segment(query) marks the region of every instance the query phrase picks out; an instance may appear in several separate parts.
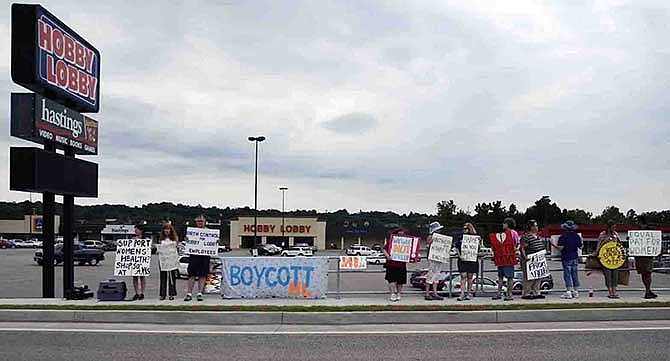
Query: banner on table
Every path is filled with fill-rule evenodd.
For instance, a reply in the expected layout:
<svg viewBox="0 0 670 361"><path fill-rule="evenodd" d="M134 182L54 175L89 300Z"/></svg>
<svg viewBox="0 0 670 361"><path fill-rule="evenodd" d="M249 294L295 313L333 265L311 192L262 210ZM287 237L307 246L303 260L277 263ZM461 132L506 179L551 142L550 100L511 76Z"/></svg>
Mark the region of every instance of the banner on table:
<svg viewBox="0 0 670 361"><path fill-rule="evenodd" d="M114 267L114 276L149 276L151 268L150 266L151 256L151 239L121 239L117 241L116 255Z"/></svg>
<svg viewBox="0 0 670 361"><path fill-rule="evenodd" d="M541 279L549 276L550 274L547 262L546 255L546 251L541 251L528 255L528 259L526 265L527 274L529 280Z"/></svg>
<svg viewBox="0 0 670 361"><path fill-rule="evenodd" d="M159 267L161 271L168 271L175 270L179 268L179 258L176 246L176 242L170 241L168 242L164 242L157 245L157 251L159 258Z"/></svg>
<svg viewBox="0 0 670 361"><path fill-rule="evenodd" d="M340 269L351 270L362 270L367 269L367 258L364 256L340 256Z"/></svg>
<svg viewBox="0 0 670 361"><path fill-rule="evenodd" d="M417 237L405 235L391 235L391 249L390 256L391 260L395 261L404 262L419 262L419 256L418 252L419 246L419 238Z"/></svg>
<svg viewBox="0 0 670 361"><path fill-rule="evenodd" d="M476 262L478 257L479 246L481 242L481 237L474 235L463 235L463 238L461 242L460 259L463 261L472 262Z"/></svg>
<svg viewBox="0 0 670 361"><path fill-rule="evenodd" d="M450 258L450 252L452 248L453 239L452 237L436 233L433 233L428 258L429 260L436 261L442 263L448 263Z"/></svg>
<svg viewBox="0 0 670 361"><path fill-rule="evenodd" d="M187 242L186 247L186 254L196 255L215 256L218 254L218 241L220 237L220 231L217 229L212 229L188 227L186 233Z"/></svg>
<svg viewBox="0 0 670 361"><path fill-rule="evenodd" d="M628 231L629 245L629 256L650 256L654 257L661 253L662 231L644 230L638 230L634 231Z"/></svg>
<svg viewBox="0 0 670 361"><path fill-rule="evenodd" d="M328 257L298 257L292 258L280 257L222 257L222 275L221 290L223 298L307 298L312 299L325 298L328 290Z"/></svg>

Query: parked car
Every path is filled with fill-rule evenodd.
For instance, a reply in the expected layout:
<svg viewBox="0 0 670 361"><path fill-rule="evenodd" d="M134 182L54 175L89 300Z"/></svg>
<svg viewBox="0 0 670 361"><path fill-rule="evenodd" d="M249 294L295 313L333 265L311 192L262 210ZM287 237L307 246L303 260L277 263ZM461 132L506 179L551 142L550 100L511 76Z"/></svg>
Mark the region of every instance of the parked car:
<svg viewBox="0 0 670 361"><path fill-rule="evenodd" d="M116 242L114 241L104 241L103 244L103 250L106 251L116 251Z"/></svg>
<svg viewBox="0 0 670 361"><path fill-rule="evenodd" d="M378 265L387 263L386 262L386 258L384 254L379 252L367 257L366 258L368 264L376 264Z"/></svg>
<svg viewBox="0 0 670 361"><path fill-rule="evenodd" d="M38 248L38 246L36 242L32 240L27 240L15 239L17 240L13 240L16 248Z"/></svg>
<svg viewBox="0 0 670 361"><path fill-rule="evenodd" d="M426 275L428 271L427 269L422 269L412 273L410 276L409 282L414 288L418 288L424 290L426 286ZM451 278L448 271L442 271L442 279L439 279L437 289L442 290L445 286L446 282Z"/></svg>
<svg viewBox="0 0 670 361"><path fill-rule="evenodd" d="M104 260L104 251L101 249L92 249L86 248L79 243L73 243L73 257L74 263L78 263L79 265L83 265L87 263L93 266L98 265L100 261ZM54 246L54 264L59 264L63 262L63 244L58 244ZM37 251L34 256L34 260L38 265L42 265L43 261L43 251Z"/></svg>
<svg viewBox="0 0 670 361"><path fill-rule="evenodd" d="M485 276L483 277L473 277L473 291L478 291L481 283L483 283L481 290L485 293L496 293L498 290L498 285L497 281ZM460 294L461 290L461 278L460 274L455 274L453 278L451 278L452 295L455 294ZM449 286L449 282L443 282L444 284L441 288L438 282L438 289L448 294ZM503 286L503 290L507 290L505 286Z"/></svg>
<svg viewBox="0 0 670 361"><path fill-rule="evenodd" d="M375 244L371 247L372 249L373 250L378 252L382 252L383 250L383 245L379 244Z"/></svg>
<svg viewBox="0 0 670 361"><path fill-rule="evenodd" d="M309 248L311 249L313 253L316 253L318 249L317 248L315 245L309 245L306 243L296 243L294 246L298 247Z"/></svg>
<svg viewBox="0 0 670 361"><path fill-rule="evenodd" d="M180 278L188 278L188 267L190 259L190 256L186 255L179 257L179 261L178 276Z"/></svg>
<svg viewBox="0 0 670 361"><path fill-rule="evenodd" d="M271 244L260 244L256 246L256 247L249 250L251 255L253 255L255 248L257 251L257 255L260 256L273 256L278 254L282 251L278 247Z"/></svg>
<svg viewBox="0 0 670 361"><path fill-rule="evenodd" d="M225 253L230 252L233 250L227 245L220 245L218 248L218 253Z"/></svg>
<svg viewBox="0 0 670 361"><path fill-rule="evenodd" d="M9 248L15 248L16 246L13 240L4 239L0 239L0 248L4 249Z"/></svg>
<svg viewBox="0 0 670 361"><path fill-rule="evenodd" d="M346 254L350 256L369 256L373 255L378 252L376 251L375 251L371 248L367 246L361 245L352 245L346 250Z"/></svg>
<svg viewBox="0 0 670 361"><path fill-rule="evenodd" d="M292 257L299 256L313 256L312 248L308 247L303 247L293 246L281 251L280 255L283 257L292 256Z"/></svg>
<svg viewBox="0 0 670 361"><path fill-rule="evenodd" d="M522 293L523 287L523 273L520 271L516 271L514 274L512 293L514 294L518 294ZM546 277L541 279L540 286L540 291L545 291L553 289L554 285L553 278L551 274Z"/></svg>
<svg viewBox="0 0 670 361"><path fill-rule="evenodd" d="M479 254L478 252L479 257L488 258L493 258L494 255L492 250L491 248L481 247L479 250Z"/></svg>
<svg viewBox="0 0 670 361"><path fill-rule="evenodd" d="M105 246L105 245L102 241L96 240L85 240L83 244L87 248L95 249L99 249L104 250Z"/></svg>

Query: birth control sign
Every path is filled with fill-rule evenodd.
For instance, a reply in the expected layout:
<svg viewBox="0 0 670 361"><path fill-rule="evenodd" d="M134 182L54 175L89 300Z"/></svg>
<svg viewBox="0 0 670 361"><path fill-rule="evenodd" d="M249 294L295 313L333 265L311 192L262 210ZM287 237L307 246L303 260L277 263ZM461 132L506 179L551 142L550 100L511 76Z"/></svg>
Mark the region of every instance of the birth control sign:
<svg viewBox="0 0 670 361"><path fill-rule="evenodd" d="M122 239L117 241L116 257L114 267L114 276L149 276L151 268L150 266L151 256L151 239Z"/></svg>
<svg viewBox="0 0 670 361"><path fill-rule="evenodd" d="M100 67L100 52L74 31L40 5L12 4L12 45L11 72L13 81L39 94L43 95L79 112L99 112Z"/></svg>
<svg viewBox="0 0 670 361"><path fill-rule="evenodd" d="M661 253L662 231L644 230L638 230L636 231L628 231L629 245L629 256L648 256L655 257Z"/></svg>
<svg viewBox="0 0 670 361"><path fill-rule="evenodd" d="M442 263L448 263L450 259L450 250L451 252L453 238L452 237L436 233L435 232L432 236L428 259L434 261Z"/></svg>
<svg viewBox="0 0 670 361"><path fill-rule="evenodd" d="M187 242L186 247L186 253L193 255L216 256L218 253L218 242L220 235L220 231L217 229L212 229L188 227L186 233Z"/></svg>
<svg viewBox="0 0 670 361"><path fill-rule="evenodd" d="M391 249L390 256L391 260L401 262L418 262L419 254L418 255L419 243L419 239L418 237L403 235L391 235L390 244L391 242Z"/></svg>

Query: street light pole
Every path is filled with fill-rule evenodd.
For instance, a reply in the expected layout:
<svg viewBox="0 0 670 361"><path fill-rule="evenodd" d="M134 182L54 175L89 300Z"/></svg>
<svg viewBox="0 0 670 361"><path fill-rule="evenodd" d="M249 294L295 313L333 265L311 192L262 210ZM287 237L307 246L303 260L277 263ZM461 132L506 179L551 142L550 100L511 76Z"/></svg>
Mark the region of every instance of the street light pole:
<svg viewBox="0 0 670 361"><path fill-rule="evenodd" d="M285 240L285 233L284 235L285 229L284 231L285 225L285 191L289 189L286 187L280 187L279 189L282 193L282 240L282 244Z"/></svg>
<svg viewBox="0 0 670 361"><path fill-rule="evenodd" d="M267 138L263 136L259 136L255 137L248 137L249 141L255 142L255 167L254 190L254 249L257 245L257 217L258 213L257 202L258 194L257 190L258 176L258 143L263 141Z"/></svg>

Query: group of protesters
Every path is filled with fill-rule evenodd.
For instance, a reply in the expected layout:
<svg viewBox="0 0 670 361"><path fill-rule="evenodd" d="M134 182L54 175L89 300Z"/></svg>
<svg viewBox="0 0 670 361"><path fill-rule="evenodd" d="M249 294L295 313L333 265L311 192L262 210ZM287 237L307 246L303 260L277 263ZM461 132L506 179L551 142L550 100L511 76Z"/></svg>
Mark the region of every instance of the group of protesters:
<svg viewBox="0 0 670 361"><path fill-rule="evenodd" d="M528 220L521 235L516 229L516 221L512 218L505 218L502 224L502 232L490 235L494 261L498 272L497 293L493 296L493 300L511 301L515 274L515 267L519 265L523 275L522 284L522 300L545 299L540 290L541 279L530 279L526 266L530 255L547 250L544 240L540 237L538 221ZM579 299L580 282L578 273L579 255L584 244L581 236L577 233L578 225L571 219L561 225L563 233L556 242L551 241L550 246L560 252L564 280L566 289L561 299ZM465 223L461 232L456 235L453 247L458 258L457 267L460 278L460 294L457 301L467 301L473 298L473 277L479 273L477 261L464 260L461 253L462 235L478 235L475 226L471 223ZM391 236L384 245L383 252L387 259L385 277L389 285L390 301L395 302L399 301L403 285L407 283L407 263L391 259ZM438 293L438 284L448 276L447 282L451 282L453 275L447 273L450 267L445 263L432 260L428 256L428 268L425 277L425 299L430 301L444 299ZM635 256L635 267L645 287L644 299L651 299L659 297L651 289L653 262L653 257ZM621 247L621 241L616 230L616 223L609 219L605 230L599 234L595 255L599 254L601 248L610 242L614 242ZM604 267L599 267L603 274L610 299L618 299L617 287L620 269L611 269ZM429 234L426 239L426 247L430 255L433 236L444 228L438 221L429 224ZM652 230L643 217L639 217L640 230ZM391 235L404 235L407 231L398 227ZM483 246L482 237L479 237L479 251ZM626 259L623 268L629 264Z"/></svg>

